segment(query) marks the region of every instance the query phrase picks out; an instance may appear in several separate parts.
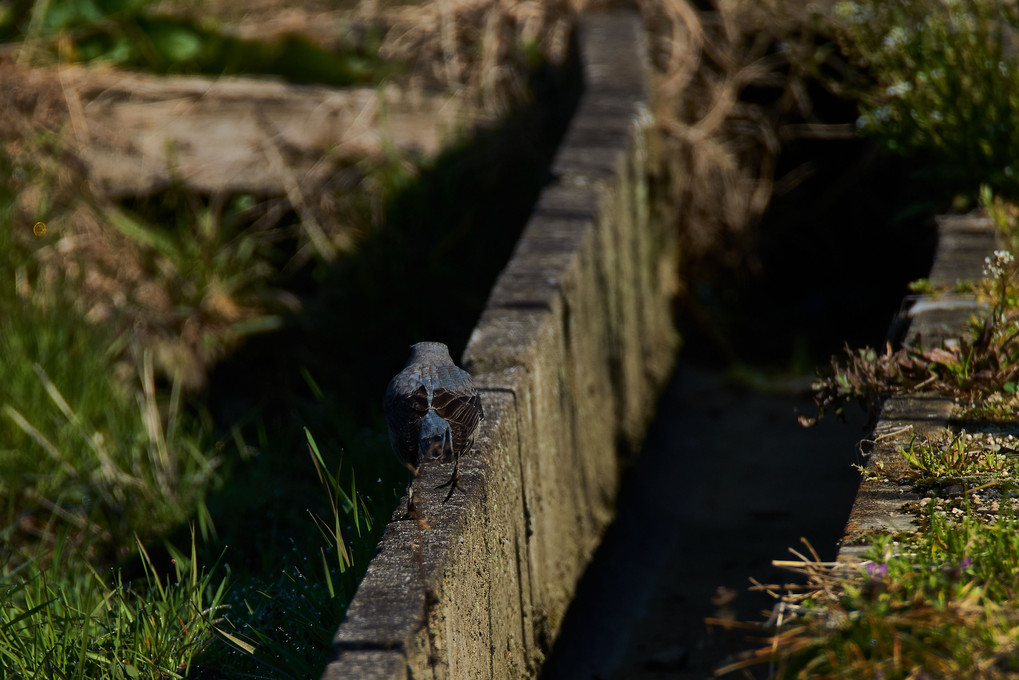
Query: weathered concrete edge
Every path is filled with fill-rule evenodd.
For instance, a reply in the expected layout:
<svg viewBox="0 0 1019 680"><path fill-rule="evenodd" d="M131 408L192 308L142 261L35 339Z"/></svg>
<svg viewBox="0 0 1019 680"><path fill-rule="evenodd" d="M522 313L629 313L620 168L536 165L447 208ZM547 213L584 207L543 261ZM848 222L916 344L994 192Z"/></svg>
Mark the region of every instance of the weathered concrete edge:
<svg viewBox="0 0 1019 680"><path fill-rule="evenodd" d="M482 391L486 417L478 447L462 464L464 493L445 503L433 488L450 474L445 467L424 468L416 482L422 520L404 519L405 503L398 507L334 642L335 657L322 678L523 678L536 676L580 577L611 518L619 480L619 447L638 447L679 345L671 314L677 244L674 233L651 216L647 172L650 147L646 53L642 24L635 12L583 16L577 30L586 89L552 168L557 180L544 191L511 260L497 282L463 357Z"/></svg>
<svg viewBox="0 0 1019 680"><path fill-rule="evenodd" d="M877 531L906 531L913 528L914 515L903 510L903 504L920 498L908 485L897 481L906 478L907 467L899 447L908 443L912 434L932 435L947 428L953 404L952 399L938 394L891 397L884 402L870 442L872 446L864 475L846 526L838 555L840 561L849 561L860 558L867 548L867 534ZM929 278L934 286L951 288L960 281L975 281L981 279L984 260L997 246L997 233L989 218L971 215L938 217L938 243ZM972 316L986 314L986 306L979 303L974 295L944 294L909 297L904 303L900 318L892 325L906 328L904 343L911 346L927 346L950 345L963 335Z"/></svg>

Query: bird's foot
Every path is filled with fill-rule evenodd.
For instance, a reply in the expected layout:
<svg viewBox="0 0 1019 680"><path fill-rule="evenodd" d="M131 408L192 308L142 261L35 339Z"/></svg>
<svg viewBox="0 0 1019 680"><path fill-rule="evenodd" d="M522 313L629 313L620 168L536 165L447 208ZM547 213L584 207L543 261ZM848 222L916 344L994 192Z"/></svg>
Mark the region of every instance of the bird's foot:
<svg viewBox="0 0 1019 680"><path fill-rule="evenodd" d="M419 519L420 515L415 506L409 504L405 513L402 519L405 520L415 520Z"/></svg>
<svg viewBox="0 0 1019 680"><path fill-rule="evenodd" d="M435 489L439 489L449 487L449 490L443 502L444 503L448 502L455 490L459 490L460 492L465 494L465 492L460 485L460 475L458 469L454 469L454 471L450 478L447 482L435 487Z"/></svg>
<svg viewBox="0 0 1019 680"><path fill-rule="evenodd" d="M421 520L421 515L414 492L413 485L413 478L409 487L406 515L405 515L404 519L415 520Z"/></svg>

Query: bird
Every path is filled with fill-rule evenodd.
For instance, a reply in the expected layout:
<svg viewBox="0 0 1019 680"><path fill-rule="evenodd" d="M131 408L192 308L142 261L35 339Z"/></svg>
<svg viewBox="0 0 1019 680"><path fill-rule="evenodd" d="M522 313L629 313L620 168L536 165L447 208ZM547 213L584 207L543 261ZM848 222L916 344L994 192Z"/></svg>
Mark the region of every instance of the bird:
<svg viewBox="0 0 1019 680"><path fill-rule="evenodd" d="M388 384L384 400L384 413L394 453L413 470L407 509L413 513L413 476L423 463L455 461L450 481L435 488L451 487L444 501L448 501L455 490L460 488L459 458L472 448L484 416L480 395L469 373L455 365L445 344L438 342L420 342L411 346L410 356L405 366Z"/></svg>

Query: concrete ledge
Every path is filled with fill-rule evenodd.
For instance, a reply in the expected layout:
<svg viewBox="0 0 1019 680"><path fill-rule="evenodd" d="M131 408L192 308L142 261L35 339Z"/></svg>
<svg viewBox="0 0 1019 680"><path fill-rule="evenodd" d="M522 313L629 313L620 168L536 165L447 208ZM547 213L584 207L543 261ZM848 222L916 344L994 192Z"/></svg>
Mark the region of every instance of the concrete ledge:
<svg viewBox="0 0 1019 680"><path fill-rule="evenodd" d="M646 169L649 157L646 66L641 21L634 12L586 16L577 27L586 89L552 168L557 180L544 191L509 264L499 278L465 352L464 363L482 389L486 418L476 451L462 463L464 493L445 503L433 487L449 478L448 466L424 467L416 483L422 520L405 519L405 501L394 515L334 641L335 655L323 678L523 678L536 676L580 577L611 518L618 487L620 450L639 447L659 392L670 373L678 343L671 316L677 246L674 232L651 220Z"/></svg>
<svg viewBox="0 0 1019 680"><path fill-rule="evenodd" d="M838 557L841 561L859 558L866 549L867 533L875 531L907 531L913 528L914 514L902 511L904 503L921 498L908 485L898 483L907 476L908 468L899 447L907 444L913 434L931 436L947 431L954 400L937 394L892 397L884 402L872 439L873 445L866 467L868 473L862 481L847 524ZM960 282L980 280L985 259L997 246L997 232L988 218L969 216L944 216L938 218L938 244L929 279L935 286L953 288ZM911 297L895 324L906 324L905 345L934 347L955 342L965 334L971 317L985 315L988 310L973 294L948 294Z"/></svg>

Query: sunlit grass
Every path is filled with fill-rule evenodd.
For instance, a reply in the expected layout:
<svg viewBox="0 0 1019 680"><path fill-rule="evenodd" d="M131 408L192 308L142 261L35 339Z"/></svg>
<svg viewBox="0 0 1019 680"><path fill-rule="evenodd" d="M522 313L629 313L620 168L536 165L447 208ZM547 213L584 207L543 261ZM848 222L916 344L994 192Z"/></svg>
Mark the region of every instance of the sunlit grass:
<svg viewBox="0 0 1019 680"><path fill-rule="evenodd" d="M214 482L218 458L207 426L183 410L177 383L166 396L157 392L152 356L146 351L131 352L132 330L89 323L75 292L82 281L74 276L45 274L35 257L37 249L53 244L25 233L11 202L0 206L0 350L0 382L5 386L0 398L0 488L5 516L18 519L18 529L10 531L16 552L24 548L27 560L32 558L32 544L64 529L76 531L98 551L131 544L135 534L151 537L200 513L203 495ZM211 528L203 522L203 534Z"/></svg>
<svg viewBox="0 0 1019 680"><path fill-rule="evenodd" d="M964 429L950 437L938 437L934 438L911 436L908 444L900 447L905 460L921 481L935 478L968 479L985 480L992 477L1007 478L1015 474L1015 464L1004 451L1002 443L994 442L990 436L968 433Z"/></svg>
<svg viewBox="0 0 1019 680"><path fill-rule="evenodd" d="M144 544L190 518L207 538L214 530L204 506L204 496L216 481L217 453L207 425L184 409L176 383L166 395L158 391L151 353L140 351L132 362L129 333L88 322L75 291L80 281L72 275L45 276L36 255L40 248L53 247L44 230L23 224L6 186L0 193L0 350L0 503L3 546L0 578L0 676L14 678L183 678L193 659L211 644L225 588L200 566L194 539L187 554L168 547L173 566L167 574L146 555ZM136 554L143 572L129 581L114 565Z"/></svg>
<svg viewBox="0 0 1019 680"><path fill-rule="evenodd" d="M79 549L59 539L47 556L48 567L30 561L15 567L7 564L0 572L0 675L6 678L58 677L69 680L118 680L142 678L160 679L185 677L195 658L214 640L223 607L224 584L199 567L194 542L188 554L172 551L172 570L162 574L139 543L144 576L129 582L119 573L103 576L91 566Z"/></svg>

